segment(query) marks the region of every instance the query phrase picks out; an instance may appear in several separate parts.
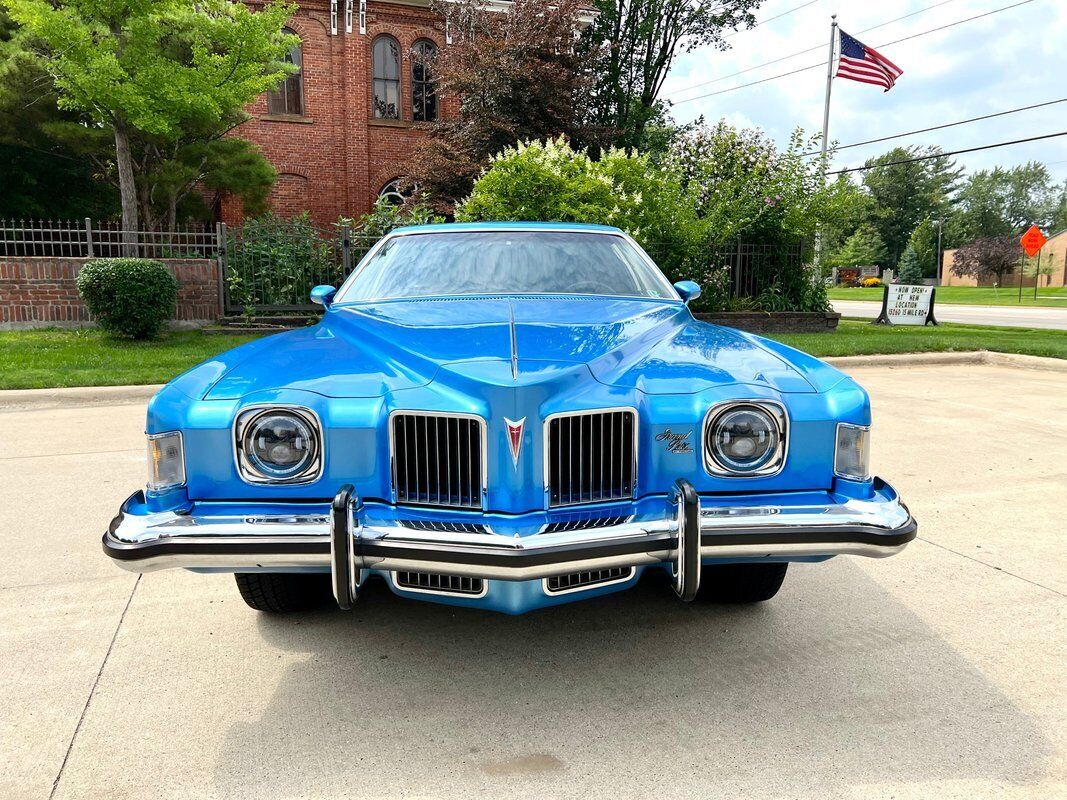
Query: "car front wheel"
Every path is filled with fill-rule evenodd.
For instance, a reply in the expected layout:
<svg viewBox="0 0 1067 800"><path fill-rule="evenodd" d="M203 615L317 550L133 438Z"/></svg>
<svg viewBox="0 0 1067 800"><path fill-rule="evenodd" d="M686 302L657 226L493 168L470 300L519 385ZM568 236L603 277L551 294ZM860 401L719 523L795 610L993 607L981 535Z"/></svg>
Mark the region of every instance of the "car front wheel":
<svg viewBox="0 0 1067 800"><path fill-rule="evenodd" d="M322 606L332 599L329 575L322 574L272 573L236 573L235 577L238 589L247 605L254 609L266 612L277 613L310 610Z"/></svg>
<svg viewBox="0 0 1067 800"><path fill-rule="evenodd" d="M737 604L762 602L774 597L782 585L789 563L742 563L708 565L702 566L698 599L708 602Z"/></svg>

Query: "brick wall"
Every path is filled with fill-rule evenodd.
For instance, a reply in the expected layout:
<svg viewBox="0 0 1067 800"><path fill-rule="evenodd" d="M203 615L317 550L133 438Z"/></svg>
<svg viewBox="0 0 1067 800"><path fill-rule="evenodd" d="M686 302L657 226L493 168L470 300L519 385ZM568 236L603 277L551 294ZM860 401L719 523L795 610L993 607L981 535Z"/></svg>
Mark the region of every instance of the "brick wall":
<svg viewBox="0 0 1067 800"><path fill-rule="evenodd" d="M299 0L298 9L287 25L302 39L303 111L302 116L268 115L265 94L247 109L251 118L233 133L257 144L280 175L271 195L271 208L284 217L308 210L318 224L330 224L341 216L354 217L369 211L383 185L403 174L402 166L420 140L426 136L428 125L412 121L411 74L413 45L419 40L432 40L440 49L446 46L443 20L431 12L427 0L369 1L366 34L360 34L357 19L350 34L344 31L343 2L339 2L338 34L330 34L329 0ZM372 46L380 35L393 36L401 47L401 120L375 120L372 111ZM239 202L228 197L222 205L222 220L232 225L239 223L243 215ZM454 99L440 98L440 113L445 117L453 116L458 108ZM255 8L259 0L245 0Z"/></svg>
<svg viewBox="0 0 1067 800"><path fill-rule="evenodd" d="M77 292L76 275L88 259L21 258L16 260L0 261L0 329L47 327L71 327L91 325L93 321ZM197 325L216 320L219 315L217 263L211 259L169 259L162 261L177 279L179 287L176 320L179 324Z"/></svg>

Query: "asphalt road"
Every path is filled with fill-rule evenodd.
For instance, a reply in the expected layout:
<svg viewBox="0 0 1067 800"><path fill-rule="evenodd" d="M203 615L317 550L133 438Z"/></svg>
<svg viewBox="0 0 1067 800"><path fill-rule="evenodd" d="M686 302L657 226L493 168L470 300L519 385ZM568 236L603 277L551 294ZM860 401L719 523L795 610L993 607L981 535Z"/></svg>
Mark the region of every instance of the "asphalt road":
<svg viewBox="0 0 1067 800"><path fill-rule="evenodd" d="M115 568L100 552L99 537L121 499L144 481L143 404L0 412L0 798L527 798L1046 798L1067 796L1067 374L982 365L856 369L875 403L874 467L898 486L920 521L920 537L899 556L884 560L839 558L825 564L794 566L779 597L757 608L682 606L662 587L645 584L628 593L515 618L398 600L382 588L367 592L354 613L329 610L283 618L256 614L240 601L230 576L158 571L139 578Z"/></svg>
<svg viewBox="0 0 1067 800"><path fill-rule="evenodd" d="M935 316L938 321L983 325L1050 329L1067 330L1067 308L957 305L953 304L935 304ZM848 317L876 318L881 308L881 303L869 301L831 300L834 310Z"/></svg>

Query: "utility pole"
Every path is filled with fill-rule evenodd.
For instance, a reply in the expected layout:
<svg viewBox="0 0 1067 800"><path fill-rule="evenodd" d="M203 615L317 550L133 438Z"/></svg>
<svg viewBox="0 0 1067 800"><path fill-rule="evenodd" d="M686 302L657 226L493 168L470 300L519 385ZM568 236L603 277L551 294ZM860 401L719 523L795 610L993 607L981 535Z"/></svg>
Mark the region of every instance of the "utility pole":
<svg viewBox="0 0 1067 800"><path fill-rule="evenodd" d="M942 230L943 220L941 219L936 220L938 228L937 247L937 258L935 280L935 285L940 285L943 267L942 260Z"/></svg>

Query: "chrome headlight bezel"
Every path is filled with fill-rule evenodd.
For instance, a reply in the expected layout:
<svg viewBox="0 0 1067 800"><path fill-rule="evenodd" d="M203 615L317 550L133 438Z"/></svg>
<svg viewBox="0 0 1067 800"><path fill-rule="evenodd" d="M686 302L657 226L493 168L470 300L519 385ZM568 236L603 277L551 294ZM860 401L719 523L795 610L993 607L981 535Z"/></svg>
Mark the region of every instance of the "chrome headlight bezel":
<svg viewBox="0 0 1067 800"><path fill-rule="evenodd" d="M789 419L784 405L776 401L760 399L722 401L710 407L704 418L701 434L701 444L705 470L710 474L718 477L737 478L748 478L769 477L779 474L784 468L788 452L789 440ZM718 456L711 437L715 430L714 426L728 413L745 408L755 409L767 416L776 427L778 440L772 455L756 469L740 470L732 467Z"/></svg>
<svg viewBox="0 0 1067 800"><path fill-rule="evenodd" d="M871 447L870 436L871 426L852 423L839 422L835 427L834 458L834 474L838 477L853 481L864 482L871 480L872 476L870 467ZM858 472L852 473L847 472L841 465L842 437L843 432L856 433L862 436L863 442L865 461L862 474Z"/></svg>
<svg viewBox="0 0 1067 800"><path fill-rule="evenodd" d="M321 475L323 470L325 447L323 428L317 414L309 408L302 406L279 404L260 404L242 409L235 418L232 435L234 458L239 477L247 483L265 485L301 485L315 482ZM257 468L245 445L245 437L257 421L271 414L284 414L291 415L307 426L311 433L314 449L310 462L293 475L281 477L268 474Z"/></svg>

